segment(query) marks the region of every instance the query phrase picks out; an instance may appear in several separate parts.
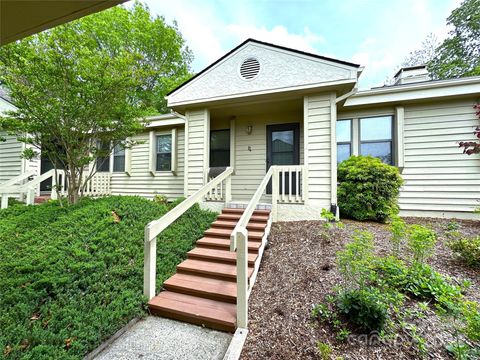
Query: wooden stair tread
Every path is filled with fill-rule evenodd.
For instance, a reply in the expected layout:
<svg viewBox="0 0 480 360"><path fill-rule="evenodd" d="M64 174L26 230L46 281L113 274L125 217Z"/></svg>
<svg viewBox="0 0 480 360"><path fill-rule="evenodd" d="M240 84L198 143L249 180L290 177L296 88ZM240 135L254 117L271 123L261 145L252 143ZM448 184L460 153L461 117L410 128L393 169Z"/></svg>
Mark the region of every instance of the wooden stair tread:
<svg viewBox="0 0 480 360"><path fill-rule="evenodd" d="M217 218L217 220L233 221L237 221L241 218L241 213L236 214L234 213L222 213L224 214L220 214ZM250 219L251 222L267 222L270 216L266 215L253 215Z"/></svg>
<svg viewBox="0 0 480 360"><path fill-rule="evenodd" d="M186 272L227 278L235 280L237 275L236 265L232 264L216 263L209 261L191 259L187 259L177 266L177 270L180 272ZM252 275L254 268L249 266L248 271L249 278Z"/></svg>
<svg viewBox="0 0 480 360"><path fill-rule="evenodd" d="M246 210L242 208L225 208L222 210L222 214L226 213L243 214L243 212ZM267 217L270 213L270 210L254 210L253 215L267 215Z"/></svg>
<svg viewBox="0 0 480 360"><path fill-rule="evenodd" d="M211 249L198 247L191 250L187 253L187 258L196 258L209 259L218 261L223 262L236 263L236 252L231 252L227 250L221 250ZM248 264L254 264L256 257L257 259L257 254L248 254Z"/></svg>
<svg viewBox="0 0 480 360"><path fill-rule="evenodd" d="M188 322L221 330L234 332L236 328L236 305L220 301L202 298L170 291L163 291L158 295L152 299L147 303L151 312L157 315L161 315Z"/></svg>
<svg viewBox="0 0 480 360"><path fill-rule="evenodd" d="M204 232L205 237L206 236L213 237L219 237L230 238L233 229L223 228L210 228ZM265 231L258 231L252 230L254 231L248 231L248 235L249 239L257 239L261 240L263 238L264 232Z"/></svg>
<svg viewBox="0 0 480 360"><path fill-rule="evenodd" d="M177 273L164 282L163 287L168 290L185 293L191 295L198 295L202 297L210 298L235 302L237 295L237 287L236 282L232 282L227 280L210 278L196 275L181 273Z"/></svg>
<svg viewBox="0 0 480 360"><path fill-rule="evenodd" d="M195 242L200 246L206 246L213 247L217 248L230 249L230 245L231 241L230 238L226 239L222 238L204 237ZM252 250L257 251L261 246L262 242L259 240L254 239L250 240L249 238L248 245L248 249L254 251Z"/></svg>
<svg viewBox="0 0 480 360"><path fill-rule="evenodd" d="M239 221L237 221L216 220L211 226L213 228L217 228L234 229L238 222ZM268 222L249 222L247 226L248 231L249 230L256 231L264 231L266 227L267 223Z"/></svg>

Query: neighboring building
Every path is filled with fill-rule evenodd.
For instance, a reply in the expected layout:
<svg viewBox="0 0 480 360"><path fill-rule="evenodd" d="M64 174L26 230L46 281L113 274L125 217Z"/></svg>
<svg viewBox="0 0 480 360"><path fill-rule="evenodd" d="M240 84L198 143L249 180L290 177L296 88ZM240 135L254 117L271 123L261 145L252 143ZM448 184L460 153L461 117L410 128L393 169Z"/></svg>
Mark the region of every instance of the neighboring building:
<svg viewBox="0 0 480 360"><path fill-rule="evenodd" d="M38 159L28 160L21 158L21 154L25 148L26 144L18 141L16 137L0 132L0 138L5 138L6 141L0 141L0 185L8 180L28 171L34 171L38 172L40 168L40 162ZM4 89L0 87L0 113L13 110L15 109L8 94Z"/></svg>
<svg viewBox="0 0 480 360"><path fill-rule="evenodd" d="M117 149L102 170L111 175L110 188L112 193L151 197L157 194L165 194L171 199L192 194L208 181L210 168L233 167L232 186L232 202L245 203L249 201L271 165L290 166L280 172L278 220L297 220L318 219L321 210L337 204L337 163L353 154L371 154L399 168L405 181L399 200L402 215L471 218L480 198L480 157L463 155L457 141L474 140L473 129L479 124L472 106L480 101L480 77L430 81L421 67L405 68L397 73L395 85L363 91L355 90L363 68L356 64L307 53L253 40L247 40L166 96L172 114L153 117L145 132L133 138L142 142L130 150ZM206 201L204 205L218 209L223 206L222 202ZM271 185L261 201L271 203Z"/></svg>

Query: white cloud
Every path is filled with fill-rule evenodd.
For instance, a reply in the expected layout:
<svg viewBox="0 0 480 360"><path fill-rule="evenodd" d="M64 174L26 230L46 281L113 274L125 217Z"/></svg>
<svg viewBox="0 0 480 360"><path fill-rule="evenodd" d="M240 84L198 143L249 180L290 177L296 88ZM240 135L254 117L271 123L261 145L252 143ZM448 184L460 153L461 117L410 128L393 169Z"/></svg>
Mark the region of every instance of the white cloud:
<svg viewBox="0 0 480 360"><path fill-rule="evenodd" d="M160 2L151 0L147 2L152 12L156 14L161 14L169 22L177 21L179 28L189 47L193 52L195 59L192 65L195 71L199 71L213 62L247 38L252 38L309 52L317 53L316 46L326 43L325 39L314 33L306 26L301 33L291 33L283 24L268 28L247 23L247 21L255 21L250 12L244 13L245 7L238 4L232 3L231 11L235 13L236 23L226 23L224 14L219 14L214 2L207 2L180 0L165 2Z"/></svg>
<svg viewBox="0 0 480 360"><path fill-rule="evenodd" d="M383 24L383 31L373 37L366 37L364 41L360 43L352 56L352 61L361 64L365 69L360 79L360 87L381 86L387 78L391 77L409 53L420 48L422 43L430 33L434 33L440 42L445 39L449 30L445 25L445 19L441 19L432 15L432 10L435 6L435 1L425 1L409 0L401 3L401 13L390 8L379 21ZM456 8L461 0L451 0L450 11Z"/></svg>
<svg viewBox="0 0 480 360"><path fill-rule="evenodd" d="M317 53L316 46L325 43L325 39L321 36L315 34L307 27L304 28L303 32L298 34L290 33L285 26L277 25L270 29L263 26L259 27L252 25L228 24L226 30L229 34L237 39L237 43L249 38L254 38L254 39L279 45L309 52Z"/></svg>

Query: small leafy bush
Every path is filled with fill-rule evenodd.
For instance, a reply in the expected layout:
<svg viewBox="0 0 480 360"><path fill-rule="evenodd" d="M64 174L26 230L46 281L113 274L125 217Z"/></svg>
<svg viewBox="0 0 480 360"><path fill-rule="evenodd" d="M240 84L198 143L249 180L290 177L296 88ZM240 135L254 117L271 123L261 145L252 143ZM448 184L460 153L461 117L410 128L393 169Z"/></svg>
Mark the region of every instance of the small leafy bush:
<svg viewBox="0 0 480 360"><path fill-rule="evenodd" d="M480 267L480 235L472 238L462 238L450 241L447 244L453 252L457 254L467 265L472 266Z"/></svg>
<svg viewBox="0 0 480 360"><path fill-rule="evenodd" d="M392 244L393 248L393 253L395 256L399 256L402 243L406 235L406 231L407 227L404 221L397 215L393 215L391 219L390 228L392 234L391 239Z"/></svg>
<svg viewBox="0 0 480 360"><path fill-rule="evenodd" d="M419 264L423 264L433 253L434 248L437 239L436 234L433 230L423 226L419 225L411 225L408 229L408 243L407 241L408 248L412 256L412 262Z"/></svg>
<svg viewBox="0 0 480 360"><path fill-rule="evenodd" d="M364 288L371 280L374 275L374 271L373 267L374 263L374 249L373 234L367 231L360 231L356 230L352 241L345 246L345 249L337 254L337 262L339 270L343 277L345 286L352 288Z"/></svg>
<svg viewBox="0 0 480 360"><path fill-rule="evenodd" d="M349 322L363 331L369 332L382 330L387 320L389 305L385 300L385 296L377 287L369 287L369 288L349 290L340 293L338 297L337 307L342 315L348 318Z"/></svg>
<svg viewBox="0 0 480 360"><path fill-rule="evenodd" d="M398 206L397 202L400 188L403 183L402 179L397 168L383 163L379 159L369 156L352 156L338 165L338 181L340 182L337 193L342 215L362 221L367 220L372 220L384 222L388 219L390 215L398 213Z"/></svg>

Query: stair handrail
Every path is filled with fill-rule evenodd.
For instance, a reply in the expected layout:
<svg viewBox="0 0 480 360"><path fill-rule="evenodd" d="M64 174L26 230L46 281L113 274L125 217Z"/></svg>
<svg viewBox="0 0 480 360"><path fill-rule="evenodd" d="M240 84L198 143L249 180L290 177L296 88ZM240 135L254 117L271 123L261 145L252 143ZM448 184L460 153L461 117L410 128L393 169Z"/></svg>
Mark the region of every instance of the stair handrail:
<svg viewBox="0 0 480 360"><path fill-rule="evenodd" d="M1 183L0 184L0 189L5 187L9 187L19 182L27 179L30 177L35 175L37 173L36 172L32 170L19 175L5 182Z"/></svg>
<svg viewBox="0 0 480 360"><path fill-rule="evenodd" d="M233 167L227 167L222 173L204 185L194 193L160 218L152 221L146 225L144 235L144 295L150 300L155 296L156 278L156 239L159 234L195 204L203 198L210 191L220 183L226 180L226 193L231 195L231 176L233 173ZM226 196L225 203L231 200Z"/></svg>
<svg viewBox="0 0 480 360"><path fill-rule="evenodd" d="M52 189L51 198L56 200L57 196L57 192L54 187L58 184L58 180L57 176L62 175L62 182L65 183L65 175L64 170L58 170L52 169L48 171L23 184L19 185L14 185L4 186L5 182L0 188L0 196L2 197L1 206L2 209L8 207L8 194L20 194L27 193L26 202L27 205L32 205L34 202L36 187L42 182L47 179L52 178ZM11 184L13 179L7 181ZM16 182L21 181L17 179Z"/></svg>
<svg viewBox="0 0 480 360"><path fill-rule="evenodd" d="M248 233L247 226L271 178L273 178L272 183L272 218L276 219L278 196L278 170L277 166L271 166L264 177L248 204L234 229L231 234L231 251L237 251L237 327L247 329L248 319Z"/></svg>

